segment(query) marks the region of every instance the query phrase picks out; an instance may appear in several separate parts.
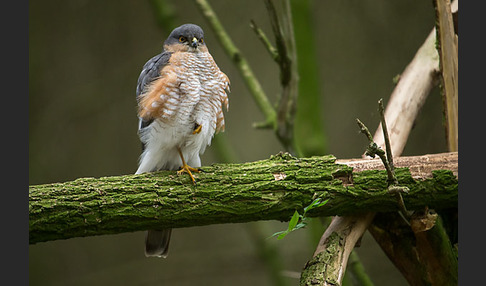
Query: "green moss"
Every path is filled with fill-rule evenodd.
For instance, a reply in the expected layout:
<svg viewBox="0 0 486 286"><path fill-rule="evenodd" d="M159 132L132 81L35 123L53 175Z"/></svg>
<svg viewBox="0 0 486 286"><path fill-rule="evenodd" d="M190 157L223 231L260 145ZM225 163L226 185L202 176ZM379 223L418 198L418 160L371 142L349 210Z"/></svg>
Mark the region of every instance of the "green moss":
<svg viewBox="0 0 486 286"><path fill-rule="evenodd" d="M342 248L341 244L342 238L338 234L334 232L327 238L326 244L327 246L325 250L319 253L307 263L304 270L301 275L300 284L301 286L314 285L323 285L324 281L332 285L338 285L339 280L340 256L335 253Z"/></svg>
<svg viewBox="0 0 486 286"><path fill-rule="evenodd" d="M82 178L69 182L29 186L29 230L31 243L54 239L142 230L161 225L176 228L221 223L245 222L266 219L287 221L295 210L300 210L317 198L330 201L324 206L309 212L308 217L320 216L341 215L370 211L397 211L396 197L387 193L386 171L366 171L353 174L350 167L334 163L336 157L326 156L297 159L284 153L265 160L240 164L218 164L203 167L204 172L196 174L197 186L192 185L188 176L177 176L174 171L164 171L146 174L93 178ZM457 180L450 171L435 171L433 178L422 181L414 181L407 169L397 169L398 182L410 188L410 193L403 196L407 209L413 210L428 206L438 209L457 205ZM279 180L274 174L286 174L285 178Z"/></svg>

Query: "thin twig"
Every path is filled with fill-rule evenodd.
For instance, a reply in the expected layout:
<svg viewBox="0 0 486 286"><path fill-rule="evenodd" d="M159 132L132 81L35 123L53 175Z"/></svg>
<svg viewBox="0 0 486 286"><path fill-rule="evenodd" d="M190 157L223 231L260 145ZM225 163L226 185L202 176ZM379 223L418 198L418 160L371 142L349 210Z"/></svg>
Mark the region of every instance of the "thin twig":
<svg viewBox="0 0 486 286"><path fill-rule="evenodd" d="M380 115L380 119L383 133L385 142L386 154L391 172L394 173L393 157L391 149L391 146L388 134L384 111L383 99L381 98L378 102Z"/></svg>
<svg viewBox="0 0 486 286"><path fill-rule="evenodd" d="M374 142L370 132L366 126L358 118L356 123L360 126L360 131L367 136L368 140L370 141L365 154L373 158L378 155L386 169L388 178L388 189L389 193L395 194L400 210L407 219L409 216L408 212L404 203L403 198L401 194L403 192L408 193L408 188L399 186L394 171L391 166L393 166L393 161L391 164L384 151ZM387 150L391 150L389 142L386 138L388 137L386 127L386 123L384 119L384 113L381 109L383 105L382 101L380 104L380 113L382 117L382 125L384 129L385 142L387 142L386 147Z"/></svg>
<svg viewBox="0 0 486 286"><path fill-rule="evenodd" d="M272 58L277 62L279 61L279 55L277 49L273 46L268 38L263 31L256 24L254 20L250 20L250 26L254 31L265 47L269 53Z"/></svg>
<svg viewBox="0 0 486 286"><path fill-rule="evenodd" d="M409 215L407 210L401 193L404 192L408 193L408 188L404 187L398 186L398 182L395 175L393 159L392 150L390 142L385 118L384 111L383 99L381 98L378 102L379 108L380 118L384 139L385 141L386 155L392 177L389 180L389 185L388 190L390 193L394 193L397 198L398 203L403 216L408 219L404 220L408 223Z"/></svg>
<svg viewBox="0 0 486 286"><path fill-rule="evenodd" d="M284 38L287 49L287 55L290 61L289 65L290 75L289 83L286 87L289 91L289 96L287 104L286 102L287 122L287 127L292 144L291 146L299 157L302 156L301 152L295 141L294 134L294 125L297 106L297 101L299 93L299 81L298 64L296 47L293 23L290 0L283 1L282 24L284 32Z"/></svg>
<svg viewBox="0 0 486 286"><path fill-rule="evenodd" d="M376 155L380 158L384 165L387 172L388 180L390 182L392 182L397 179L394 179L394 175L388 163L388 161L385 154L385 151L380 148L373 140L373 138L369 130L363 122L358 119L356 119L357 123L360 128L361 133L365 134L369 141L369 144L366 150L366 155L372 157L373 159Z"/></svg>

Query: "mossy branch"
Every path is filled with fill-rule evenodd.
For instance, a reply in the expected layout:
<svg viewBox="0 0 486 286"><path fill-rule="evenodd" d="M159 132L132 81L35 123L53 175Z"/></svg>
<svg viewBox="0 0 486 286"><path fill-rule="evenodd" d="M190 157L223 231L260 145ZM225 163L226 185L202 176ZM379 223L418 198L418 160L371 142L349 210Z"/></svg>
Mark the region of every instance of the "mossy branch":
<svg viewBox="0 0 486 286"><path fill-rule="evenodd" d="M381 165L368 160L362 163L352 162L338 164L333 156L305 158L295 158L285 153L274 156L267 160L238 164L217 164L201 168L205 171L196 175L197 186L192 185L188 176L178 176L172 171L163 171L154 173L96 178L82 178L68 182L29 186L29 235L30 243L69 238L138 231L166 227L174 228L226 223L237 223L262 220L287 221L295 210L300 210L317 198L330 200L324 207L312 211L307 215L312 217L363 213L371 210L380 212L397 210L396 198L387 192L387 176ZM408 187L411 191L403 196L409 210L419 209L428 206L437 210L457 205L458 190L457 183L457 153L434 155L448 160L439 164L429 156L401 157L396 163L396 174L400 184ZM417 165L421 173L428 166L432 171L416 174ZM409 158L405 166L399 163Z"/></svg>

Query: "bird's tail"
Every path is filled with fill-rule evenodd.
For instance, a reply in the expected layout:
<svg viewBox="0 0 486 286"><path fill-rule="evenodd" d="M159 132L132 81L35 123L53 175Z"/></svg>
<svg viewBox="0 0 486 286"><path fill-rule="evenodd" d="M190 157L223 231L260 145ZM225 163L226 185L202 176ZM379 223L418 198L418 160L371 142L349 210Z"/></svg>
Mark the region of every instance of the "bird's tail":
<svg viewBox="0 0 486 286"><path fill-rule="evenodd" d="M162 230L151 230L147 231L145 243L145 255L148 257L161 257L166 258L168 255L169 244L171 235L171 229L166 229Z"/></svg>

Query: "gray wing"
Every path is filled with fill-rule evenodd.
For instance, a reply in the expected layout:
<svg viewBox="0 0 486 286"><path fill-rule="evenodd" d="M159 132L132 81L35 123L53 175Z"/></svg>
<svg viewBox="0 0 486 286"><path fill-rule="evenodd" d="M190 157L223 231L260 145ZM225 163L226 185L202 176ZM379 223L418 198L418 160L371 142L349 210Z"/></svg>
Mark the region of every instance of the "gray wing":
<svg viewBox="0 0 486 286"><path fill-rule="evenodd" d="M165 51L153 57L144 65L137 82L136 93L137 103L139 99L139 95L145 92L149 85L156 79L160 76L160 70L168 64L170 58L172 53ZM154 121L152 120L144 120L139 117L139 130L149 125Z"/></svg>

